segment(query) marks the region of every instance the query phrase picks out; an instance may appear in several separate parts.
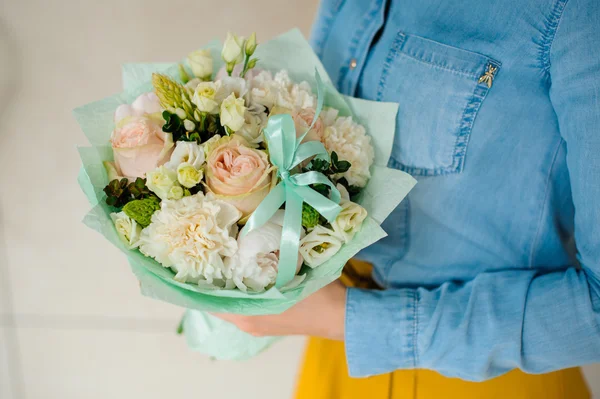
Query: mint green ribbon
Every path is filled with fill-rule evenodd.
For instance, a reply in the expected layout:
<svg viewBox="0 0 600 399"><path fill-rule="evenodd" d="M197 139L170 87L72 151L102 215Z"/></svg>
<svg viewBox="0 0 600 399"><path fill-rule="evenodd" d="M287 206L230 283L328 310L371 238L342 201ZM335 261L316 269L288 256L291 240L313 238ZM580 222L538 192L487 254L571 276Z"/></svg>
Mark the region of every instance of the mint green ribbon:
<svg viewBox="0 0 600 399"><path fill-rule="evenodd" d="M281 240L276 287L283 287L295 277L301 231L302 213L302 205L304 201L314 208L329 222L333 222L341 210L339 204L341 196L334 184L322 173L313 171L302 173L292 174L293 169L302 162L313 156L329 159L329 154L321 142L313 141L301 144L302 140L314 125L323 107L323 83L317 71L315 75L317 86L317 106L314 119L307 131L297 138L294 122L290 115L284 114L271 116L264 131L264 135L268 145L271 163L277 168L278 175L281 180L277 186L273 188L249 218L241 233L242 237L251 231L256 229L267 223L280 207L285 203L285 212ZM331 188L331 200L325 197L308 186L312 184L325 184Z"/></svg>

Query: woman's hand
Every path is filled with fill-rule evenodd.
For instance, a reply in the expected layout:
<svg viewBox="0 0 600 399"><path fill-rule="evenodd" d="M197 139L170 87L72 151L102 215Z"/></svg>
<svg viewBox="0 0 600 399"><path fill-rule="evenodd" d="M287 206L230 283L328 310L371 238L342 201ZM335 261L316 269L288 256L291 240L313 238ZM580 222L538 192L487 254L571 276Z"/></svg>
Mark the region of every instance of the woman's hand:
<svg viewBox="0 0 600 399"><path fill-rule="evenodd" d="M337 280L313 294L286 311L277 315L255 316L246 316L231 314L212 314L222 319L232 323L242 330L255 336L268 336L301 335L315 336L335 340L344 340L344 327L346 296L346 287L338 280Z"/></svg>

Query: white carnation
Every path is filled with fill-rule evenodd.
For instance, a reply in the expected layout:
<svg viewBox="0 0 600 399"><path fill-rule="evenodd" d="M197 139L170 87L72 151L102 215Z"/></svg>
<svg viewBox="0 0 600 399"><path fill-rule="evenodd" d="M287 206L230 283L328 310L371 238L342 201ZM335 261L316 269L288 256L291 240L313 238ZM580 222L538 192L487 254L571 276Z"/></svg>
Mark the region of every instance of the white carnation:
<svg viewBox="0 0 600 399"><path fill-rule="evenodd" d="M360 187L364 187L370 177L370 166L372 165L374 157L374 151L371 140L363 126L353 121L351 117L339 117L332 125L325 128L323 142L328 152L336 152L340 160L344 160L351 163L350 170L336 177L345 177L349 184Z"/></svg>
<svg viewBox="0 0 600 399"><path fill-rule="evenodd" d="M140 250L144 255L154 258L165 267L171 267L176 273L175 280L182 282L205 282L211 284L223 281L223 257L231 256L237 251L237 242L235 238L237 231L236 223L241 216L241 212L228 203L216 199L211 195L197 194L174 201L164 199L161 203L161 209L154 213L149 226L142 230L140 241Z"/></svg>
<svg viewBox="0 0 600 399"><path fill-rule="evenodd" d="M252 102L266 107L270 109L276 106L288 108L292 109L292 99L287 88L287 83L281 80L275 80L270 72L266 71L262 71L251 80L251 93L250 97Z"/></svg>
<svg viewBox="0 0 600 399"><path fill-rule="evenodd" d="M281 70L274 75L267 71L263 71L251 79L250 85L251 89L250 96L250 102L262 105L270 109L277 107L293 110L312 108L316 107L316 97L313 93L311 87L308 82L304 81L297 84L291 80L286 70Z"/></svg>

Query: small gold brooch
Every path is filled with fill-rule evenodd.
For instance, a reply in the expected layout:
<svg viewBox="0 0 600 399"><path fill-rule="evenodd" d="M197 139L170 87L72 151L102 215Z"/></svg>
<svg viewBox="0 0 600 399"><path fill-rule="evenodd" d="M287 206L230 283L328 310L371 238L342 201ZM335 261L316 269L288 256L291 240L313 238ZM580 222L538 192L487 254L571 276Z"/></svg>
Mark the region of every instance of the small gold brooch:
<svg viewBox="0 0 600 399"><path fill-rule="evenodd" d="M496 67L491 64L487 64L487 69L483 75L479 78L478 83L484 83L486 84L488 88L492 88L493 80L497 71L497 67Z"/></svg>

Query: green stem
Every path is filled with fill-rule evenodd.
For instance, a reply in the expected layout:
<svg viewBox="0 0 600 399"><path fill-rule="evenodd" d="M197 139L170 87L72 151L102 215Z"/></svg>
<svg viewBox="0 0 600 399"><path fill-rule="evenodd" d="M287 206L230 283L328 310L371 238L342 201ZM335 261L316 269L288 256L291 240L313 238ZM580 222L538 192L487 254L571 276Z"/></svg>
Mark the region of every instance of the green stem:
<svg viewBox="0 0 600 399"><path fill-rule="evenodd" d="M245 74L246 74L247 70L248 63L250 59L250 56L246 55L243 57L245 57L243 69L241 74L240 75L241 78L244 78Z"/></svg>
<svg viewBox="0 0 600 399"><path fill-rule="evenodd" d="M200 130L202 133L205 129L206 112L201 114L200 126Z"/></svg>

